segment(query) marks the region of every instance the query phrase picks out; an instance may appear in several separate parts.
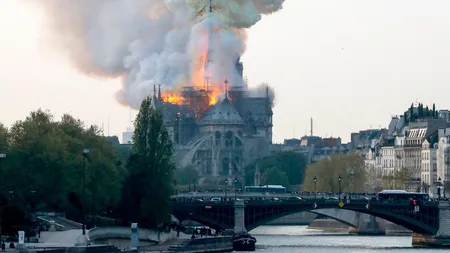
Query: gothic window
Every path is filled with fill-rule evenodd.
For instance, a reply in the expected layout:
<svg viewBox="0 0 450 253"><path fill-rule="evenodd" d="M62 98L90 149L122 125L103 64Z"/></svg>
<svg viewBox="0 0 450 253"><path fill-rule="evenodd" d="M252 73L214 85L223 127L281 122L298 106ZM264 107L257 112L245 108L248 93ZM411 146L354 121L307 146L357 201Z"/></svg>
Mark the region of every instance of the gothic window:
<svg viewBox="0 0 450 253"><path fill-rule="evenodd" d="M227 131L225 134L225 146L228 147L232 147L233 143L232 144L233 134L231 131Z"/></svg>
<svg viewBox="0 0 450 253"><path fill-rule="evenodd" d="M215 134L215 143L216 145L220 145L220 142L222 135L220 131L216 131Z"/></svg>

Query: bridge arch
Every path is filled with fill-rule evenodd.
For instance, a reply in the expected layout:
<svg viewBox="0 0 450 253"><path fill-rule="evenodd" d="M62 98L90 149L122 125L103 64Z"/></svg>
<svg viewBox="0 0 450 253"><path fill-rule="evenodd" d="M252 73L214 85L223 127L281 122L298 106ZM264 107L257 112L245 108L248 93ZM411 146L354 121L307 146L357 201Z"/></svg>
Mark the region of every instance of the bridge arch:
<svg viewBox="0 0 450 253"><path fill-rule="evenodd" d="M415 207L408 202L396 203L379 203L376 201L354 201L340 206L336 203L329 203L317 200L317 204L312 200L297 202L248 202L245 206L245 215L243 216L245 227L249 231L259 226L264 225L273 220L289 215L300 212L335 208L363 213L378 217L404 227L416 233L427 235L435 235L439 229L439 209L435 202L422 203L420 207L420 211L415 210ZM235 224L234 202L211 203L191 202L184 203L175 203L173 210L173 214L181 221L190 219L214 228L233 229Z"/></svg>
<svg viewBox="0 0 450 253"><path fill-rule="evenodd" d="M312 210L308 212L310 212L319 215L324 216L331 219L342 223L346 225L354 227L358 227L359 225L359 216L356 215L356 212L348 210L338 209L335 208L331 209L326 209Z"/></svg>
<svg viewBox="0 0 450 253"><path fill-rule="evenodd" d="M305 211L310 211L335 208L363 213L378 217L404 227L416 233L434 235L439 230L438 207L423 208L421 213L414 212L414 207L408 206L402 206L394 207L371 205L370 209L365 207L368 204L352 205L345 205L342 207L337 206L337 204L329 204L323 203L315 208L311 205L300 204L288 206L274 204L269 207L266 204L266 207L255 205L250 205L246 207L245 220L245 225L248 231L250 231L273 220L292 214Z"/></svg>

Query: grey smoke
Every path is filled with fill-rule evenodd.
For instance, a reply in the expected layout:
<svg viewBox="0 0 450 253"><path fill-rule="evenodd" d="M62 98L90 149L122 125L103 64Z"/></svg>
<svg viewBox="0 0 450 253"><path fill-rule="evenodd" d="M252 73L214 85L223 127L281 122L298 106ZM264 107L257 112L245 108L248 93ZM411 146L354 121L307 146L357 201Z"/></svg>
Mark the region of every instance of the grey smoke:
<svg viewBox="0 0 450 253"><path fill-rule="evenodd" d="M241 82L234 68L235 61L245 50L245 28L251 27L261 19L261 14L270 14L282 8L284 0L213 0L214 6L212 15L208 13L209 0L27 0L41 7L46 12L52 46L65 52L78 70L85 74L102 77L122 77L124 87L116 94L119 102L137 108L144 97L153 93L153 84L159 84L173 88L184 85L192 85L193 70L208 40L208 36L204 34L213 25L216 31L212 37L213 48L211 68L214 83L222 83L226 79L235 84Z"/></svg>
<svg viewBox="0 0 450 253"><path fill-rule="evenodd" d="M267 83L262 83L257 86L252 88L249 88L249 96L252 97L265 97L266 95L267 87L268 89L268 94L273 106L275 103L276 97L274 88L272 87Z"/></svg>

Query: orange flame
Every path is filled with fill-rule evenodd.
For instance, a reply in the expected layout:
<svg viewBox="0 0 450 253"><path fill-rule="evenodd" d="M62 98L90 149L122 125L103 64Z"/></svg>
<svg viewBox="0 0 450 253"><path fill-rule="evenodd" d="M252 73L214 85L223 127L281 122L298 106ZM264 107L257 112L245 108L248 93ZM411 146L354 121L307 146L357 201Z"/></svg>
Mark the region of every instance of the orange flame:
<svg viewBox="0 0 450 253"><path fill-rule="evenodd" d="M218 101L219 100L218 97L221 93L220 86L218 85L214 85L210 88L212 88L212 91L209 97L209 105L215 105Z"/></svg>
<svg viewBox="0 0 450 253"><path fill-rule="evenodd" d="M183 103L184 99L178 94L174 92L166 92L168 91L161 93L162 99L163 101L167 103L176 104L181 105Z"/></svg>

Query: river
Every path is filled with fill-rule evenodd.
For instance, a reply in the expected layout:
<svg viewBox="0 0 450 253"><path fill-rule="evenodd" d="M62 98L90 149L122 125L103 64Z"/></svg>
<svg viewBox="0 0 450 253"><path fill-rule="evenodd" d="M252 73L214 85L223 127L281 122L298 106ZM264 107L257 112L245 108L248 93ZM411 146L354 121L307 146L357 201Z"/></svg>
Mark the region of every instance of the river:
<svg viewBox="0 0 450 253"><path fill-rule="evenodd" d="M251 231L252 236L255 236L257 240L257 247L256 252L275 253L368 253L420 253L443 252L449 252L449 249L430 249L414 248L410 245L412 240L411 236L364 236L350 235L347 233L331 233L308 229L306 226L262 226Z"/></svg>

